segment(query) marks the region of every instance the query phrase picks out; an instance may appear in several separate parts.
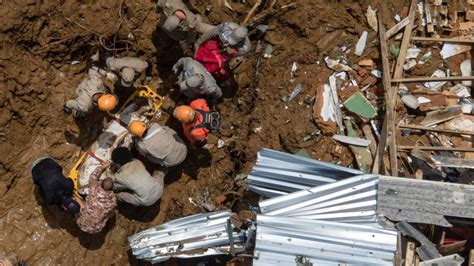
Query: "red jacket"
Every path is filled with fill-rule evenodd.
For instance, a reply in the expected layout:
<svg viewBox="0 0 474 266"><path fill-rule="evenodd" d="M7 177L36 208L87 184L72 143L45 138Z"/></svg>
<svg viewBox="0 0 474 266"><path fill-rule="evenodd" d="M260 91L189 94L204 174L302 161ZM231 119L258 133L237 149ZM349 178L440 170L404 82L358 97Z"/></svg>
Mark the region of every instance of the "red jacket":
<svg viewBox="0 0 474 266"><path fill-rule="evenodd" d="M207 136L210 131L207 127L201 126L203 122L203 115L197 110L201 110L205 112L209 112L211 110L204 99L196 99L190 103L191 108L196 109L196 118L194 121L186 123L182 123L184 133L186 137L191 143L194 146L201 146L205 144Z"/></svg>
<svg viewBox="0 0 474 266"><path fill-rule="evenodd" d="M220 43L215 40L208 40L199 47L194 59L202 64L206 69L214 78L220 80L229 78L229 74L226 69L226 65L230 58L226 55L221 52L220 47Z"/></svg>

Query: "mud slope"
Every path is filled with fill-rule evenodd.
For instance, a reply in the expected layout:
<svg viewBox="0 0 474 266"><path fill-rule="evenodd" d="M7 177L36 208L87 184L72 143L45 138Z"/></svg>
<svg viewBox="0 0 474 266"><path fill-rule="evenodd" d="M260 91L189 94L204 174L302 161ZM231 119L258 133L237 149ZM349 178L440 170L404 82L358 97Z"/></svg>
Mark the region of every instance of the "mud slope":
<svg viewBox="0 0 474 266"><path fill-rule="evenodd" d="M256 157L256 152L263 147L292 152L304 148L313 158L336 162L345 165L353 165L352 153L325 137L318 140L303 141L304 137L318 130L310 120L311 109L304 101L315 95L314 89L325 80L327 71L321 63L325 54L336 56L341 52L333 47L355 44L360 33L368 28L364 14L369 4L378 8L389 25L393 23L392 17L406 4L401 1L347 1L298 0L296 8L262 22L271 26L264 41L273 45L273 56L260 62L259 77L255 76L257 58L261 55L254 50L235 71L238 88L226 91L226 97L220 107L226 123L222 132L211 137L209 143L214 144L209 153L191 153L182 167L171 171L162 200L150 208L136 208L126 205L120 205L119 213L102 234L93 237L80 232L72 219L56 207L47 207L37 198L29 172L29 164L35 157L47 154L60 161L66 171L74 164L82 150L96 138L105 120L99 116L82 121L76 121L62 112L62 105L73 93L75 88L84 77L87 58L97 51L111 55L137 55L154 59L160 77L165 81L159 93L166 95L172 90L171 66L178 55L176 45L154 33L158 17L153 8L155 4L146 0L126 1L26 1L2 1L0 7L0 168L0 252L15 252L32 265L117 264L137 263L129 254L126 238L138 230L159 224L165 221L205 210L191 205L187 197L197 197L207 190L211 197L233 190L242 190L239 184L232 182L236 175L249 171ZM191 6L211 23L227 20L241 21L255 1L228 1L234 10L219 5L219 1L190 0ZM326 47L317 47L316 43L328 33L340 29L341 35ZM287 105L281 99L290 92L297 83L304 85L304 91ZM369 36L369 43L366 55L377 58L376 35L372 32ZM296 61L299 67L295 82L290 82L290 67ZM247 199L242 199L233 208L247 208ZM225 141L225 147L218 149L216 143L219 138ZM293 2L280 0L275 8ZM169 121L170 126L177 127L176 123ZM252 30L252 38L256 37L256 32ZM257 13L268 7L264 5Z"/></svg>

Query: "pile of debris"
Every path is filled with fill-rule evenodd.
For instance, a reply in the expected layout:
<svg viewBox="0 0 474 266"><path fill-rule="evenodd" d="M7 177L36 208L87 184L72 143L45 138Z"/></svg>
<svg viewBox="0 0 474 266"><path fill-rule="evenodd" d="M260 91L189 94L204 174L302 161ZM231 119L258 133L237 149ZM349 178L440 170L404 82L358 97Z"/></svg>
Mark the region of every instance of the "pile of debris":
<svg viewBox="0 0 474 266"><path fill-rule="evenodd" d="M471 182L465 178L473 172L466 168L474 168L474 151L471 138L474 134L474 118L471 114L473 105L471 96L472 80L472 56L474 40L474 27L472 6L447 5L441 1L411 1L411 5L394 18L397 23L387 31L377 16L377 12L369 6L367 13L368 23L374 31L378 32L381 54L381 67L376 66L376 59L364 57L364 50L368 36L367 31L363 32L353 51L349 46L343 47L344 54L337 59L325 58L326 66L334 71L327 79L327 83L316 89L316 99L313 109L313 119L322 132L333 136L336 141L348 146L353 153L357 165L360 170L369 173L385 173L395 176L414 176L427 178L433 180L445 180ZM420 37L414 36L416 32L433 37ZM425 73L425 77L414 76L405 78L404 75L418 75ZM355 63L353 57L352 51L359 59Z"/></svg>

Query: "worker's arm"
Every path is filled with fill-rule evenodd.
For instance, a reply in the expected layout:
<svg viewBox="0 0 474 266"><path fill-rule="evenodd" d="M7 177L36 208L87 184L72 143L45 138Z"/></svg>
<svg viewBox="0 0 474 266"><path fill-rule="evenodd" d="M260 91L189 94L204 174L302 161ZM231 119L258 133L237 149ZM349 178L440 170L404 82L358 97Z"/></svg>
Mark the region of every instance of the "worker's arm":
<svg viewBox="0 0 474 266"><path fill-rule="evenodd" d="M193 59L189 57L185 57L180 59L174 64L172 69L175 74L180 70L182 70L184 67L184 65L189 63L189 62Z"/></svg>
<svg viewBox="0 0 474 266"><path fill-rule="evenodd" d="M239 48L238 47L238 51L237 55L239 56L247 54L251 49L251 43L248 37L246 37L243 45Z"/></svg>
<svg viewBox="0 0 474 266"><path fill-rule="evenodd" d="M151 81L152 77L153 64L151 60L146 60L147 66L146 71L145 69L145 74L146 76L145 81L147 82Z"/></svg>
<svg viewBox="0 0 474 266"><path fill-rule="evenodd" d="M197 40L195 45L198 47L204 43L206 41L211 39L219 34L221 30L221 28L218 24L218 26L214 26L210 28L209 28L202 34L198 40Z"/></svg>
<svg viewBox="0 0 474 266"><path fill-rule="evenodd" d="M99 179L102 174L109 166L107 163L104 163L103 165L96 167L96 168L92 173L89 178L89 184L97 184L97 183Z"/></svg>

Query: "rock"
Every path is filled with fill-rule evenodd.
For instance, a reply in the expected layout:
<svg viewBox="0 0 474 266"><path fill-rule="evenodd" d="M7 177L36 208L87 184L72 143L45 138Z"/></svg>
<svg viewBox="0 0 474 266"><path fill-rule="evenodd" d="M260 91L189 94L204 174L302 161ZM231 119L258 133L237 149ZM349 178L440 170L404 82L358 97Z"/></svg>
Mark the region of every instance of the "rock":
<svg viewBox="0 0 474 266"><path fill-rule="evenodd" d="M474 21L474 10L469 10L471 11L467 11L466 14L466 20L473 21Z"/></svg>

